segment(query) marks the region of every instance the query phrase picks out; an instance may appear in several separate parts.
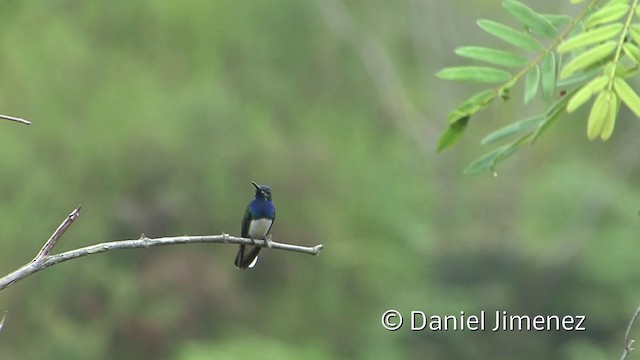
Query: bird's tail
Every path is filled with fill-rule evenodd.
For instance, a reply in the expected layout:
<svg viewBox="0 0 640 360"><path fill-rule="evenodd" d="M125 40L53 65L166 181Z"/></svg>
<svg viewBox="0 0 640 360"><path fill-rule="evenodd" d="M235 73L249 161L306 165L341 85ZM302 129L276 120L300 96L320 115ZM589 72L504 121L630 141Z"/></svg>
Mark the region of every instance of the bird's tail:
<svg viewBox="0 0 640 360"><path fill-rule="evenodd" d="M250 251L246 252L246 245L241 244L238 251L234 264L236 268L241 269L253 268L256 264L258 259L258 254L261 248L258 246L254 246Z"/></svg>

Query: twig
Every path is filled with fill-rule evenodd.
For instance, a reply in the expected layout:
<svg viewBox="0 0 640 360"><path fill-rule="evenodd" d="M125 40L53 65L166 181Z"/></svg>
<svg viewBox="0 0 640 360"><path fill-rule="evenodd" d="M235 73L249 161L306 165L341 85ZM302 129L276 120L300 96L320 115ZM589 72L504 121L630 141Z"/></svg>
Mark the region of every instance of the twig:
<svg viewBox="0 0 640 360"><path fill-rule="evenodd" d="M40 251L32 261L33 262L37 262L49 255L55 245L65 232L70 225L79 217L79 213L81 209L81 206L78 206L75 210L74 209L54 232L45 244Z"/></svg>
<svg viewBox="0 0 640 360"><path fill-rule="evenodd" d="M21 118L4 115L0 114L0 119L8 120L24 124L29 125L31 124L31 122L27 120Z"/></svg>
<svg viewBox="0 0 640 360"><path fill-rule="evenodd" d="M416 124L425 123L421 120L424 116L416 107L407 94L402 79L393 63L388 51L374 32L368 31L357 23L341 0L319 0L318 4L330 30L338 37L353 47L359 56L374 85L383 108L394 123L407 137L415 142L421 149L431 152L437 140L431 136L436 131L427 131Z"/></svg>
<svg viewBox="0 0 640 360"><path fill-rule="evenodd" d="M0 332L2 331L4 324L7 312L6 309L4 313L4 314L1 320L0 321Z"/></svg>
<svg viewBox="0 0 640 360"><path fill-rule="evenodd" d="M624 349L622 355L620 359L624 360L630 352L634 350L632 346L635 341L636 340L630 339L630 336L631 330L636 320L640 314L640 305L639 305L629 323L626 330L625 339Z"/></svg>
<svg viewBox="0 0 640 360"><path fill-rule="evenodd" d="M33 261L10 273L0 279L0 290L4 289L34 273L59 263L81 257L113 250L146 248L158 246L197 243L207 243L238 244L267 246L267 242L263 240L254 240L246 238L234 237L226 234L207 236L189 236L167 237L152 239L142 235L140 239L132 240L126 240L106 242L72 250L54 255L48 255L57 241L77 217L81 207L77 207L63 222L48 241ZM271 249L276 249L318 255L325 246L317 245L313 247L307 247L270 241Z"/></svg>

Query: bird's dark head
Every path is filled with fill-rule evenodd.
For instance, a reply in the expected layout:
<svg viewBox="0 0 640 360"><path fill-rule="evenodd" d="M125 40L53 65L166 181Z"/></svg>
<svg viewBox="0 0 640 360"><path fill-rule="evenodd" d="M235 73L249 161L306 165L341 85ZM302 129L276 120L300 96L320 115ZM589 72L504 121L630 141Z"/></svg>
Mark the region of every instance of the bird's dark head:
<svg viewBox="0 0 640 360"><path fill-rule="evenodd" d="M252 182L252 183L256 189L256 193L255 195L257 199L271 200L272 198L271 190L269 186L265 185L259 185L255 182Z"/></svg>

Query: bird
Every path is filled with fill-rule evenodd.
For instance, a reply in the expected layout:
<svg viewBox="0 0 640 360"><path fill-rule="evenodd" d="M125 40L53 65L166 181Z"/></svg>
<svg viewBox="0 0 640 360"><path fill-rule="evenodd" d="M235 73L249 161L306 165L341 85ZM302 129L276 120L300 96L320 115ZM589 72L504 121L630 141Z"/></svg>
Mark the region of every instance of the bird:
<svg viewBox="0 0 640 360"><path fill-rule="evenodd" d="M242 222L241 233L241 237L253 240L264 240L267 246L271 248L271 243L269 234L275 219L275 207L272 201L272 197L271 188L266 185L258 185L254 180L252 183L255 188L255 196L246 209ZM241 243L234 263L236 268L241 269L253 268L256 264L258 259L258 254L261 249L261 246L254 245L250 250L246 248L247 245Z"/></svg>

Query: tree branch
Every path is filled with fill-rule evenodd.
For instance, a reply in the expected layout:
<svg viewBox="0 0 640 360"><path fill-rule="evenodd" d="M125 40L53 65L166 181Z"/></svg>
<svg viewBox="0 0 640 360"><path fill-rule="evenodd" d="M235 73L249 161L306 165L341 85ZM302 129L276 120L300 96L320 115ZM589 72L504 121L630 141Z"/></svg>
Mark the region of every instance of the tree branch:
<svg viewBox="0 0 640 360"><path fill-rule="evenodd" d="M68 216L54 232L46 243L40 251L32 261L32 262L36 262L40 261L44 258L49 255L53 248L61 237L65 232L70 225L79 217L79 213L81 209L81 206L78 206L75 210L71 212Z"/></svg>
<svg viewBox="0 0 640 360"><path fill-rule="evenodd" d="M4 315L3 315L1 320L0 321L0 332L1 332L4 325L4 324L6 317L7 312L5 309Z"/></svg>
<svg viewBox="0 0 640 360"><path fill-rule="evenodd" d="M224 233L220 235L202 236L190 236L166 237L152 239L142 235L140 239L105 242L53 255L49 254L65 231L79 216L80 206L69 215L56 230L37 255L31 262L8 274L0 279L0 290L4 289L34 273L54 265L77 258L114 250L147 248L156 246L199 243L214 243L255 245L267 247L267 242L263 240L254 240L246 238L234 237ZM270 241L270 249L276 249L316 255L325 247L321 244L313 247L307 247Z"/></svg>
<svg viewBox="0 0 640 360"><path fill-rule="evenodd" d="M631 330L636 320L640 314L640 306L638 306L627 327L625 338L624 350L622 355L620 359L623 360L627 357L630 352L635 349L632 346L635 341L635 340L631 339L630 336Z"/></svg>
<svg viewBox="0 0 640 360"><path fill-rule="evenodd" d="M24 124L29 125L31 124L31 122L27 120L20 118L10 116L6 115L1 115L0 113L0 119L8 120Z"/></svg>

